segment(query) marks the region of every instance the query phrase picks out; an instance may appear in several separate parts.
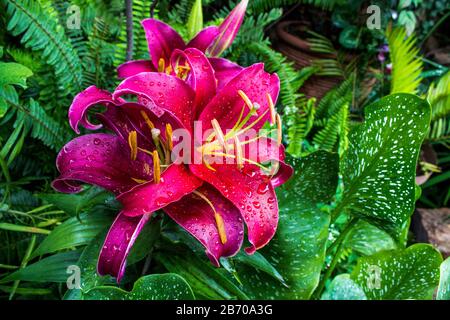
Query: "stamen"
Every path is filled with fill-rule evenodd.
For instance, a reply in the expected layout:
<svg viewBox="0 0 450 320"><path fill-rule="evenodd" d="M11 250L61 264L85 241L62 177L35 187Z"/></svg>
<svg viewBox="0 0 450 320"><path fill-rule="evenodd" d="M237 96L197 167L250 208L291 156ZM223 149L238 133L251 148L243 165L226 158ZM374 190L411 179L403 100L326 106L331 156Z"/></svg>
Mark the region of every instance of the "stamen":
<svg viewBox="0 0 450 320"><path fill-rule="evenodd" d="M253 108L253 104L249 98L242 90L238 90L238 93L250 110L254 109Z"/></svg>
<svg viewBox="0 0 450 320"><path fill-rule="evenodd" d="M237 166L239 170L243 168L243 162L242 149L241 144L237 136L235 136L234 139L234 146L236 158Z"/></svg>
<svg viewBox="0 0 450 320"><path fill-rule="evenodd" d="M249 163L259 167L260 169L264 171L268 171L269 169L265 167L261 164L257 162L243 157L242 160ZM212 152L208 154L210 155L227 157L235 159L236 157L235 155L224 153L216 152Z"/></svg>
<svg viewBox="0 0 450 320"><path fill-rule="evenodd" d="M144 110L141 110L140 112L141 114L144 119L144 120L148 126L150 130L154 129L155 127L153 123L149 118L148 116Z"/></svg>
<svg viewBox="0 0 450 320"><path fill-rule="evenodd" d="M135 178L131 178L132 180L139 184L144 184L148 182L148 181L141 179Z"/></svg>
<svg viewBox="0 0 450 320"><path fill-rule="evenodd" d="M227 241L227 237L226 235L224 222L222 217L216 210L214 206L210 200L203 194L200 192L196 190L192 192L203 200L210 206L214 213L215 220L219 235L222 244L225 244Z"/></svg>
<svg viewBox="0 0 450 320"><path fill-rule="evenodd" d="M129 145L131 152L131 158L134 162L135 159L136 161L138 148L137 143L137 133L136 131L132 131L129 133L128 140Z"/></svg>
<svg viewBox="0 0 450 320"><path fill-rule="evenodd" d="M267 98L269 105L271 119L271 123L274 124L276 121L276 113L277 115L275 108L272 98L270 94L271 93L267 93Z"/></svg>
<svg viewBox="0 0 450 320"><path fill-rule="evenodd" d="M218 140L223 147L227 150L227 146L226 144L225 137L221 128L217 120L215 119L214 118L211 122L213 129Z"/></svg>
<svg viewBox="0 0 450 320"><path fill-rule="evenodd" d="M281 118L279 114L276 114L277 133L277 142L278 146L281 145L282 141L282 122Z"/></svg>
<svg viewBox="0 0 450 320"><path fill-rule="evenodd" d="M165 60L162 58L160 58L158 62L158 72L164 72L165 70Z"/></svg>
<svg viewBox="0 0 450 320"><path fill-rule="evenodd" d="M168 145L169 151L172 151L173 147L173 131L172 127L168 122L166 125L166 137Z"/></svg>
<svg viewBox="0 0 450 320"><path fill-rule="evenodd" d="M154 173L153 171L154 178L154 182L156 183L160 183L161 175L161 171L159 155L157 151L155 151L157 150L153 151L153 157Z"/></svg>

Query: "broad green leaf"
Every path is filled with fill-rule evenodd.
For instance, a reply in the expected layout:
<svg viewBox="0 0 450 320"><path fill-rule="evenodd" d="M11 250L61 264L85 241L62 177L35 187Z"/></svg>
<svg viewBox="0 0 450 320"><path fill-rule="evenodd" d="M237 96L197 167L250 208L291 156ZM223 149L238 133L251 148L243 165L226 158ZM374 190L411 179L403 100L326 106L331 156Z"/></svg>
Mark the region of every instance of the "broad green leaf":
<svg viewBox="0 0 450 320"><path fill-rule="evenodd" d="M366 108L366 119L364 123L356 127L349 135L349 148L344 157L341 164L341 172L343 176L344 188L343 197L335 212L345 209L355 215L384 230L397 239L405 222L413 212L415 200L415 177L417 158L421 145L430 123L430 107L428 103L414 95L408 94L396 94L385 97Z"/></svg>
<svg viewBox="0 0 450 320"><path fill-rule="evenodd" d="M110 276L102 276L98 275L96 267L100 251L107 233L107 229L105 229L97 235L83 251L76 264L80 269L80 289L74 289L68 290L64 296L64 300L79 300L83 299L84 293L95 287L102 286L106 284L115 284L115 279Z"/></svg>
<svg viewBox="0 0 450 320"><path fill-rule="evenodd" d="M237 267L238 274L245 288L245 292L255 299L308 299L318 284L321 270L325 259L325 246L328 235L329 215L321 211L306 200L292 198L283 202L279 202L279 212L280 216L277 233L270 243L260 251L282 276L288 287L283 286L279 281L259 270L242 264Z"/></svg>
<svg viewBox="0 0 450 320"><path fill-rule="evenodd" d="M317 151L300 160L291 158L290 160L295 169L294 176L282 187L293 197L306 198L314 202L323 202L330 201L335 194L337 186L339 162L338 161L338 155L324 151Z"/></svg>
<svg viewBox="0 0 450 320"><path fill-rule="evenodd" d="M328 201L334 195L337 185L337 155L319 151L308 156L295 163L296 173L289 184L278 189L277 193L279 205L279 222L275 236L260 252L281 275L286 282L287 288L277 280L263 272L257 269L241 264L237 266L238 275L244 285L245 291L249 293L252 299L308 299L318 284L322 267L325 260L325 247L328 236L328 228L330 219L328 214L319 210L313 201Z"/></svg>
<svg viewBox="0 0 450 320"><path fill-rule="evenodd" d="M340 274L334 278L323 294L320 300L367 300L366 296L362 288L351 279L349 274Z"/></svg>
<svg viewBox="0 0 450 320"><path fill-rule="evenodd" d="M67 271L68 266L76 265L81 253L78 249L77 251L71 251L62 253L58 253L31 264L26 267L15 272L0 280L0 283L4 283L17 280L21 280L39 282L66 282L70 275Z"/></svg>
<svg viewBox="0 0 450 320"><path fill-rule="evenodd" d="M260 252L256 252L251 255L247 255L244 251L240 251L233 259L253 267L258 270L262 271L276 279L285 285L285 281L281 275L278 271Z"/></svg>
<svg viewBox="0 0 450 320"><path fill-rule="evenodd" d="M164 247L164 251L157 254L156 259L163 264L166 269L181 276L187 281L194 291L196 298L203 299L212 299L217 300L228 299L248 299L248 296L232 281L227 271L215 267L206 259L202 259L183 247L170 244L171 249L177 248L177 251L171 252L168 247Z"/></svg>
<svg viewBox="0 0 450 320"><path fill-rule="evenodd" d="M202 0L195 0L188 20L187 25L188 36L190 39L194 37L203 27L203 17L202 4Z"/></svg>
<svg viewBox="0 0 450 320"><path fill-rule="evenodd" d="M133 246L127 259L127 264L130 265L140 261L146 257L149 253L160 235L161 229L161 221L153 219L146 224L140 233Z"/></svg>
<svg viewBox="0 0 450 320"><path fill-rule="evenodd" d="M165 274L154 274L142 277L136 281L131 292L123 290L117 287L108 286L96 287L90 290L84 295L84 299L89 300L193 300L194 296L192 290L187 283L180 275L167 273Z"/></svg>
<svg viewBox="0 0 450 320"><path fill-rule="evenodd" d="M22 86L24 89L26 86L26 79L34 73L30 69L20 64L11 62L6 63L4 62L0 62L0 88L6 85L14 84Z"/></svg>
<svg viewBox="0 0 450 320"><path fill-rule="evenodd" d="M355 268L351 274L351 279L355 281L358 285L362 287L368 299L375 300L382 300L387 299L392 300L415 299L432 299L433 293L439 281L439 267L442 261L442 257L440 253L430 245L424 244L416 244L403 250L395 250L383 251L371 256L359 258Z"/></svg>
<svg viewBox="0 0 450 320"><path fill-rule="evenodd" d="M384 250L391 250L396 249L396 245L394 240L385 232L374 226L366 222L361 220L355 225L349 233L345 241L345 246L352 249L361 254L366 255L371 255Z"/></svg>
<svg viewBox="0 0 450 320"><path fill-rule="evenodd" d="M4 117L8 110L8 106L6 101L1 95L0 98L0 119Z"/></svg>
<svg viewBox="0 0 450 320"><path fill-rule="evenodd" d="M88 244L101 230L112 223L112 216L101 214L82 214L79 221L76 217L70 218L53 230L34 251L31 257L33 258L45 254L55 252L60 250Z"/></svg>
<svg viewBox="0 0 450 320"><path fill-rule="evenodd" d="M76 216L85 210L97 205L114 205L113 199L112 195L108 192L100 188L94 187L90 187L90 188L78 194L64 194L60 193L44 194L39 194L38 197L54 205L72 216Z"/></svg>
<svg viewBox="0 0 450 320"><path fill-rule="evenodd" d="M440 280L436 299L439 300L450 300L450 258L448 258L441 264L440 269Z"/></svg>

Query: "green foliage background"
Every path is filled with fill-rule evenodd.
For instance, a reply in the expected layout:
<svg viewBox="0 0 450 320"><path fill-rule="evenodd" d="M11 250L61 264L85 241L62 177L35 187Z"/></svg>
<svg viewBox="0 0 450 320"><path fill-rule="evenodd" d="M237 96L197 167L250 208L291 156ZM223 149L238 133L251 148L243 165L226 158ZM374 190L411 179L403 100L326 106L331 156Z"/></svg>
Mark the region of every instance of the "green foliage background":
<svg viewBox="0 0 450 320"><path fill-rule="evenodd" d="M435 192L449 180L450 104L450 81L448 69L421 56L419 44L429 28L407 37L401 21L388 26L389 17L383 16L383 29L357 45L363 51L358 59L344 66L339 48L326 36L311 32L309 40L313 50L335 54L335 59L318 59L309 67L299 70L281 54L273 50L266 31L299 1L251 0L240 34L224 56L245 66L263 60L267 71L279 73L281 90L278 106L285 125L284 137L290 161L296 169L296 176L277 192L280 204L280 222L276 236L267 247L250 257L241 252L235 257L221 260L222 269L210 265L198 243L165 216L157 213L138 238L128 261L126 276L119 287L110 277L98 277L95 267L101 244L119 206L113 196L92 186L78 195L57 194L49 185L56 175L55 158L61 147L75 135L68 126L67 111L74 95L92 84L111 91L118 82L115 68L125 61L126 45L124 0L0 0L0 299L43 299L431 299L440 281L437 298L448 299L448 261L441 266L442 256L430 245L416 244L407 235L416 200L429 207L447 206L450 191ZM172 25L187 39L196 24L190 18L195 0L160 0L154 8L154 16ZM423 142L438 146L441 171L425 184L420 196L414 181L420 148ZM153 0L133 0L133 59L148 59L147 43L139 21L150 16ZM298 91L312 75L341 76L343 80L320 100L307 97ZM237 1L202 0L204 25L219 24ZM389 43L393 73L370 74L377 46ZM337 12L343 16L354 9L347 1L300 1L304 5ZM77 265L81 270L81 289L66 289L67 267ZM368 264L382 270L382 288L369 287ZM369 96L363 97L361 83L368 75L378 79ZM81 9L80 29L71 29L67 24L77 7ZM341 44L355 43L347 30L340 38ZM349 23L342 30L356 28ZM401 157L390 158L397 151Z"/></svg>

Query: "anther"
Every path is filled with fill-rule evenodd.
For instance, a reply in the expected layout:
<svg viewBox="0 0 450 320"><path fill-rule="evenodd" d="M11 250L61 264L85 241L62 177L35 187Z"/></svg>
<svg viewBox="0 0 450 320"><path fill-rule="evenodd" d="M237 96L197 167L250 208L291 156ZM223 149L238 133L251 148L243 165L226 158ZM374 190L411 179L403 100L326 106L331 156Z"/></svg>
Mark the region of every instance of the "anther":
<svg viewBox="0 0 450 320"><path fill-rule="evenodd" d="M237 136L235 136L234 139L234 145L236 160L237 165L238 169L242 169L243 167L243 163L242 148L241 144Z"/></svg>
<svg viewBox="0 0 450 320"><path fill-rule="evenodd" d="M168 122L166 125L166 137L169 149L169 151L172 151L173 147L173 131L172 127Z"/></svg>
<svg viewBox="0 0 450 320"><path fill-rule="evenodd" d="M221 145L227 150L227 146L226 144L225 137L221 128L217 120L215 119L214 118L211 122L213 129L218 140Z"/></svg>
<svg viewBox="0 0 450 320"><path fill-rule="evenodd" d="M214 216L221 243L224 244L227 242L227 238L225 229L225 225L222 217L216 210L214 206L210 200L202 193L196 190L192 192L203 200L210 206L214 213Z"/></svg>
<svg viewBox="0 0 450 320"><path fill-rule="evenodd" d="M135 131L131 131L129 134L128 139L128 143L130 148L131 154L131 158L133 161L136 160L137 156L138 149L137 142L137 132Z"/></svg>
<svg viewBox="0 0 450 320"><path fill-rule="evenodd" d="M276 113L277 115L275 108L272 98L270 94L271 93L267 93L267 98L269 105L271 121L271 122L273 125L276 121Z"/></svg>
<svg viewBox="0 0 450 320"><path fill-rule="evenodd" d="M214 216L215 218L216 223L220 239L222 244L225 244L227 241L227 237L225 229L225 225L222 216L218 213L216 212Z"/></svg>
<svg viewBox="0 0 450 320"><path fill-rule="evenodd" d="M154 129L155 127L153 123L149 118L147 114L144 110L141 110L140 112L142 116L144 119L144 120L148 126L150 130Z"/></svg>
<svg viewBox="0 0 450 320"><path fill-rule="evenodd" d="M250 110L253 110L253 104L249 98L242 90L238 90L238 93Z"/></svg>
<svg viewBox="0 0 450 320"><path fill-rule="evenodd" d="M165 70L165 60L162 58L160 58L158 62L158 72L164 72Z"/></svg>
<svg viewBox="0 0 450 320"><path fill-rule="evenodd" d="M282 122L281 118L279 114L276 114L277 133L277 144L280 145L281 145L282 141Z"/></svg>
<svg viewBox="0 0 450 320"><path fill-rule="evenodd" d="M155 183L159 183L161 178L161 171L159 155L157 151L153 151L153 162L154 168L153 172L154 180Z"/></svg>

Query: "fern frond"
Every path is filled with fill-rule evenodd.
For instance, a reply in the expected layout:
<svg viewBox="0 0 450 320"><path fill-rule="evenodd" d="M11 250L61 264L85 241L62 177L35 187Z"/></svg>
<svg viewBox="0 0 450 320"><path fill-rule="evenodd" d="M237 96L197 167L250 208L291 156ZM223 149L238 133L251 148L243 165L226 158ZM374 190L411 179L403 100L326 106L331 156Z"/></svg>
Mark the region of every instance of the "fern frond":
<svg viewBox="0 0 450 320"><path fill-rule="evenodd" d="M416 45L417 40L414 35L407 37L405 28L395 28L387 30L387 39L388 41L392 66L391 93L417 93L417 89L420 83L421 79L420 75L423 67L423 63L419 55L419 49Z"/></svg>
<svg viewBox="0 0 450 320"><path fill-rule="evenodd" d="M75 93L82 90L83 84L81 62L64 32L63 28L59 24L54 12L47 10L48 8L41 6L39 2L31 0L1 0L6 2L6 9L8 20L7 29L15 36L21 35L21 42L34 51L39 51L44 59L49 65L53 66L62 90L66 89L70 92Z"/></svg>
<svg viewBox="0 0 450 320"><path fill-rule="evenodd" d="M32 137L40 140L49 147L55 150L59 150L66 141L64 132L61 126L54 119L47 115L45 111L37 102L30 98L28 105L14 104L10 101L7 101L19 111L16 123L19 123L26 120L32 126L31 135Z"/></svg>
<svg viewBox="0 0 450 320"><path fill-rule="evenodd" d="M295 157L301 157L303 152L303 143L307 135L313 127L315 114L315 106L316 98L310 98L309 100L303 99L298 103L302 106L299 111L297 107L294 110L286 109L283 118L285 124L287 128L287 140L288 144L287 151L290 154Z"/></svg>
<svg viewBox="0 0 450 320"><path fill-rule="evenodd" d="M349 113L348 108L348 104L342 104L338 112L334 114L328 119L324 128L319 131L314 135L313 142L314 146L318 149L329 151L329 152L334 151L336 144L339 139L339 153L344 152L348 145L347 135L348 133L348 117Z"/></svg>
<svg viewBox="0 0 450 320"><path fill-rule="evenodd" d="M432 109L432 120L436 120L450 115L450 71L449 71L441 77L437 83L432 83L429 87L427 97Z"/></svg>
<svg viewBox="0 0 450 320"><path fill-rule="evenodd" d="M276 72L280 79L280 101L284 107L295 107L298 99L302 96L298 91L304 82L314 73L316 69L312 67L304 68L300 72L295 69L293 63L287 61L286 57L270 48L269 46L263 43L252 43L249 48L263 61L264 61L266 70L271 73Z"/></svg>
<svg viewBox="0 0 450 320"><path fill-rule="evenodd" d="M336 86L332 89L322 98L318 104L316 112L316 118L319 119L328 118L332 116L337 113L344 104L348 104L352 101L354 74Z"/></svg>

